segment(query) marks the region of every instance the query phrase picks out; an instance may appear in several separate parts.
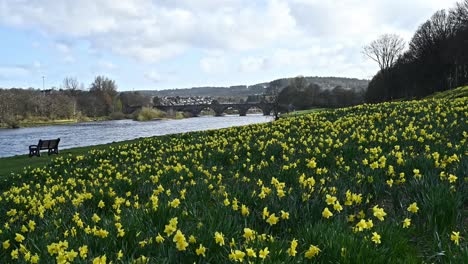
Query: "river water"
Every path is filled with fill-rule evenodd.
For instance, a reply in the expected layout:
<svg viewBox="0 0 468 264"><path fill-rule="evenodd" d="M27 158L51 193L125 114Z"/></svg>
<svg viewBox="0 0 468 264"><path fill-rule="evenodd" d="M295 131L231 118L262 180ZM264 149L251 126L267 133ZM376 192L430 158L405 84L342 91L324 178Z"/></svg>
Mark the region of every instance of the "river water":
<svg viewBox="0 0 468 264"><path fill-rule="evenodd" d="M268 122L272 120L272 117L259 114L251 114L253 115L241 116L227 115L220 117L206 116L176 120L161 120L157 121L141 122L130 120L122 120L95 122L89 122L65 125L59 125L13 129L0 129L0 157L4 157L27 154L29 153L28 146L37 143L39 139L50 139L61 138L59 149L63 149L103 144L144 137L180 133L184 132L197 131Z"/></svg>

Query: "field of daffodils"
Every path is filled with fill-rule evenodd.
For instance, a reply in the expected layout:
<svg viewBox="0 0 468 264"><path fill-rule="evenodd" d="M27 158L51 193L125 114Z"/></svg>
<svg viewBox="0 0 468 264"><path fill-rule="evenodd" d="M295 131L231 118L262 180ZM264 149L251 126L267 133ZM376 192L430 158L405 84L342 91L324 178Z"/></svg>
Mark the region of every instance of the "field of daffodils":
<svg viewBox="0 0 468 264"><path fill-rule="evenodd" d="M264 124L143 139L135 143L94 150L83 156L59 156L46 167L25 169L23 173L11 177L10 187L0 191L0 263L323 263L468 263L468 97L449 100L437 99L369 105L320 112Z"/></svg>

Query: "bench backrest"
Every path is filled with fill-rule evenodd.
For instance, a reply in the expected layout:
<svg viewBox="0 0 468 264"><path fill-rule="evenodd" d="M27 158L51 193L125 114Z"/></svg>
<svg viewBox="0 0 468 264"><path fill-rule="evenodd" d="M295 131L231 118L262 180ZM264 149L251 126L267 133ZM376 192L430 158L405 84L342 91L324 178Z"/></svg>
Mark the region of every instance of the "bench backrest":
<svg viewBox="0 0 468 264"><path fill-rule="evenodd" d="M40 149L50 149L57 148L58 145L60 141L60 138L56 139L50 140L39 140L38 147Z"/></svg>

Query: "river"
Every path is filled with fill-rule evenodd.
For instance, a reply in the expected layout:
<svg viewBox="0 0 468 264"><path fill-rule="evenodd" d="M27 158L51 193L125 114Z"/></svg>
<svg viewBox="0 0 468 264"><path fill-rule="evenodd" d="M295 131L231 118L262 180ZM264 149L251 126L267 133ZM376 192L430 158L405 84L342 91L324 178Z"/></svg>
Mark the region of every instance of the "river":
<svg viewBox="0 0 468 264"><path fill-rule="evenodd" d="M78 124L59 125L36 127L13 129L0 129L0 157L6 157L25 154L29 154L28 145L37 144L39 139L53 139L60 138L59 150L70 148L103 144L133 139L137 138L204 130L215 129L259 123L263 123L271 121L272 117L259 114L251 114L253 115L241 116L227 115L220 117L206 116L176 120L165 120L142 122L130 120L123 120L77 123Z"/></svg>

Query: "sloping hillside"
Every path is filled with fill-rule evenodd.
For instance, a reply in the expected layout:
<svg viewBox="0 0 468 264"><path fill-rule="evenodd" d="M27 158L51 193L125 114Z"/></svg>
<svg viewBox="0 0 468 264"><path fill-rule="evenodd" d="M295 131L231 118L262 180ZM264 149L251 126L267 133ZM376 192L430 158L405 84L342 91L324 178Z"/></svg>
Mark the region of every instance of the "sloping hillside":
<svg viewBox="0 0 468 264"><path fill-rule="evenodd" d="M448 100L442 99L372 104L319 112L263 124L142 139L104 149L94 149L83 155L58 156L51 164L41 168L28 168L16 176L11 176L11 188L0 193L0 238L3 244L0 254L0 263L49 263L109 263L239 263L467 263L468 256L467 231L468 176L467 133L468 97Z"/></svg>
<svg viewBox="0 0 468 264"><path fill-rule="evenodd" d="M433 94L425 98L430 99L453 99L457 98L468 97L468 86L463 86L465 87L460 87L455 89L449 90L446 91Z"/></svg>

